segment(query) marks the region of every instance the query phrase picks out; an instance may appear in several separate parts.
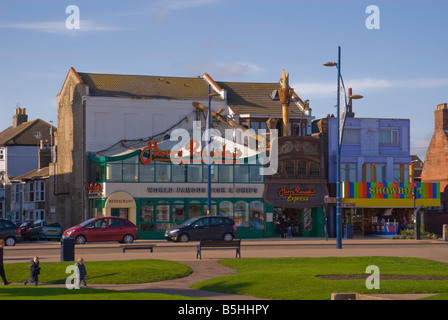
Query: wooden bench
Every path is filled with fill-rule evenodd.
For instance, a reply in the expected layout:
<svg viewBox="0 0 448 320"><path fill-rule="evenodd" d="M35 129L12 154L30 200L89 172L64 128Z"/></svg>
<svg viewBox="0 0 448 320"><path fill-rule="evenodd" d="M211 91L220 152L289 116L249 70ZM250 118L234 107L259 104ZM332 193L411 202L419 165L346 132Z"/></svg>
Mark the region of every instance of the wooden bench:
<svg viewBox="0 0 448 320"><path fill-rule="evenodd" d="M201 252L202 249L236 249L236 259L237 257L241 258L241 252L240 250L241 240L234 240L230 241L220 240L200 240L200 242L197 246L197 254L196 258L198 258L202 259Z"/></svg>
<svg viewBox="0 0 448 320"><path fill-rule="evenodd" d="M149 244L145 245L123 245L121 246L123 254L127 250L142 250L146 249L151 251L152 252L153 252L153 248L157 245L153 244Z"/></svg>

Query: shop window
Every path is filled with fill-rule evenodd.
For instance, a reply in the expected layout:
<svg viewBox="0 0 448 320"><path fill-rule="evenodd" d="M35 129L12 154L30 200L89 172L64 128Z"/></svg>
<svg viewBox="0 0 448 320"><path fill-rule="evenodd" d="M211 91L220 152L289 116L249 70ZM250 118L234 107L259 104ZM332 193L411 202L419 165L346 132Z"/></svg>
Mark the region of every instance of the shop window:
<svg viewBox="0 0 448 320"><path fill-rule="evenodd" d="M184 201L177 201L173 204L172 209L172 213L173 221L176 223L185 221L185 206L183 202Z"/></svg>
<svg viewBox="0 0 448 320"><path fill-rule="evenodd" d="M211 208L211 210L210 214L212 215L216 215L217 213L217 207L216 202L212 201ZM207 213L208 208L207 201L204 206L204 213Z"/></svg>
<svg viewBox="0 0 448 320"><path fill-rule="evenodd" d="M143 222L150 222L154 221L154 209L153 202L149 201L144 201L141 206L140 213L140 221Z"/></svg>
<svg viewBox="0 0 448 320"><path fill-rule="evenodd" d="M170 180L170 173L171 165L169 164L161 163L157 163L155 168L156 170L156 182L169 182Z"/></svg>
<svg viewBox="0 0 448 320"><path fill-rule="evenodd" d="M264 228L264 216L263 203L259 201L252 201L250 204L249 220L250 228L254 230L263 230Z"/></svg>
<svg viewBox="0 0 448 320"><path fill-rule="evenodd" d="M91 163L91 178L92 178L94 182L103 182L104 180L104 166L103 164L99 164L92 162Z"/></svg>
<svg viewBox="0 0 448 320"><path fill-rule="evenodd" d="M166 222L170 221L169 207L169 202L167 201L159 201L156 208L156 216L157 222Z"/></svg>
<svg viewBox="0 0 448 320"><path fill-rule="evenodd" d="M249 223L249 218L248 220L249 212L248 203L245 201L239 201L235 203L234 218L234 220L237 226L242 227L247 227Z"/></svg>
<svg viewBox="0 0 448 320"><path fill-rule="evenodd" d="M233 203L227 200L225 201L220 202L219 207L219 215L228 217L233 218Z"/></svg>
<svg viewBox="0 0 448 320"><path fill-rule="evenodd" d="M177 165L171 165L172 177L172 182L186 182L186 166L182 165L183 166L175 164Z"/></svg>
<svg viewBox="0 0 448 320"><path fill-rule="evenodd" d="M201 214L201 205L199 201L193 201L189 203L188 208L188 217L189 219L194 217L202 215Z"/></svg>
<svg viewBox="0 0 448 320"><path fill-rule="evenodd" d="M140 181L143 182L154 182L155 180L155 168L153 163L151 163L147 165L140 164Z"/></svg>
<svg viewBox="0 0 448 320"><path fill-rule="evenodd" d="M224 183L232 183L233 181L233 165L225 164L223 164L218 166L219 168L219 182Z"/></svg>
<svg viewBox="0 0 448 320"><path fill-rule="evenodd" d="M188 173L188 177L187 181L190 182L202 182L202 166L200 165L188 165L187 167ZM207 176L208 178L208 174L207 172Z"/></svg>
<svg viewBox="0 0 448 320"><path fill-rule="evenodd" d="M263 183L263 177L260 173L260 168L262 167L253 165L251 166L249 166L250 176L250 182L254 182Z"/></svg>
<svg viewBox="0 0 448 320"><path fill-rule="evenodd" d="M107 163L106 170L106 178L108 182L121 182L122 180L122 165L121 161L119 162L111 162Z"/></svg>
<svg viewBox="0 0 448 320"><path fill-rule="evenodd" d="M237 183L247 183L249 180L249 167L246 165L235 165L234 168L234 173L235 171L234 181Z"/></svg>

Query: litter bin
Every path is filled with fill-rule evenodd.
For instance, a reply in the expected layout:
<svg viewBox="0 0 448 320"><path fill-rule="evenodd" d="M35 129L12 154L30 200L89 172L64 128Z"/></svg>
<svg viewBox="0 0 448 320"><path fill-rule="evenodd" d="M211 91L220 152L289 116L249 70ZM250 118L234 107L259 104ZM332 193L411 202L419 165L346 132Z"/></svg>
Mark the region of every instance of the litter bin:
<svg viewBox="0 0 448 320"><path fill-rule="evenodd" d="M351 224L345 224L344 227L344 238L347 239L353 239L353 225Z"/></svg>
<svg viewBox="0 0 448 320"><path fill-rule="evenodd" d="M75 252L74 254L75 248L75 243L73 238L66 237L61 239L61 261L74 261L75 259Z"/></svg>

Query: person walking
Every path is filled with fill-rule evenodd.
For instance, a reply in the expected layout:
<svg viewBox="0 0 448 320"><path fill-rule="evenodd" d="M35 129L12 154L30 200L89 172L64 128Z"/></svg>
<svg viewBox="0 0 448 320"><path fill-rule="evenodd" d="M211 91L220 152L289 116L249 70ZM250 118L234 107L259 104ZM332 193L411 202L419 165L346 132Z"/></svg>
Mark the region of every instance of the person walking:
<svg viewBox="0 0 448 320"><path fill-rule="evenodd" d="M11 284L7 281L7 279L6 278L3 261L4 251L4 240L2 239L0 239L0 276L2 277L4 284L5 285Z"/></svg>
<svg viewBox="0 0 448 320"><path fill-rule="evenodd" d="M85 278L87 274L87 272L84 264L84 260L81 256L81 258L79 258L77 263L74 265L78 268L78 272L79 280L85 288L87 286Z"/></svg>
<svg viewBox="0 0 448 320"><path fill-rule="evenodd" d="M28 283L35 283L35 286L39 285L38 284L38 276L40 273L41 268L39 266L39 260L37 256L35 256L31 261L29 265L30 269L30 279L25 280L24 285L25 285Z"/></svg>

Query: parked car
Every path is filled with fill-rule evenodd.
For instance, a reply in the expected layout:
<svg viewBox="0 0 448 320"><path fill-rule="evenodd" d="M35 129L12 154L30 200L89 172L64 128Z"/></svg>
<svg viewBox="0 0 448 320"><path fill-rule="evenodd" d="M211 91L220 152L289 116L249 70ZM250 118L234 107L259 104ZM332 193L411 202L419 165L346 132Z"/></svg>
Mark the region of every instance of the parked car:
<svg viewBox="0 0 448 320"><path fill-rule="evenodd" d="M190 219L180 225L167 229L165 233L165 237L168 241L181 242L185 242L204 239L217 239L230 241L237 237L237 234L235 222L230 218L222 216L203 216Z"/></svg>
<svg viewBox="0 0 448 320"><path fill-rule="evenodd" d="M28 221L29 222L24 222L19 226L20 232L22 236L22 240L29 240L29 229L33 223Z"/></svg>
<svg viewBox="0 0 448 320"><path fill-rule="evenodd" d="M9 246L14 246L17 242L21 242L22 238L19 227L10 221L4 219L0 219L0 239L4 240L6 245Z"/></svg>
<svg viewBox="0 0 448 320"><path fill-rule="evenodd" d="M46 240L54 239L59 240L62 235L62 228L58 221L42 220L37 220L30 226L28 236L30 240L37 240L48 239Z"/></svg>
<svg viewBox="0 0 448 320"><path fill-rule="evenodd" d="M127 219L119 217L98 217L87 220L80 224L64 231L63 237L69 237L74 238L76 244L83 244L87 242L102 241L115 241L127 243L131 243L138 238L136 225Z"/></svg>

